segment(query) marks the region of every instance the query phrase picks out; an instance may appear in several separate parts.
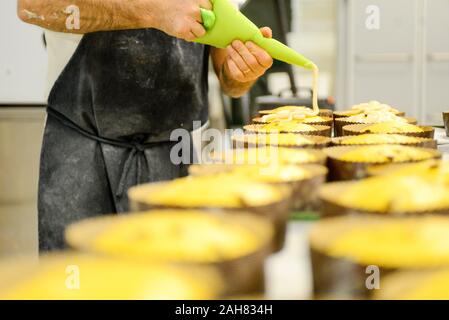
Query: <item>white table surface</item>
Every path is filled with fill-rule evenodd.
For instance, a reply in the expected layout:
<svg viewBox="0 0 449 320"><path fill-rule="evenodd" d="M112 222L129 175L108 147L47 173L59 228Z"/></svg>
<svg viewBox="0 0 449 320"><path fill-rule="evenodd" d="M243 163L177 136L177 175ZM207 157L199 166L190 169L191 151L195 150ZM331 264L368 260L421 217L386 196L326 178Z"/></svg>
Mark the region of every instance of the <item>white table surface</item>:
<svg viewBox="0 0 449 320"><path fill-rule="evenodd" d="M268 299L309 299L312 292L312 276L309 251L308 238L308 234L314 222L291 222L288 226L285 248L278 253L271 256L266 263L265 269L266 275L266 295Z"/></svg>

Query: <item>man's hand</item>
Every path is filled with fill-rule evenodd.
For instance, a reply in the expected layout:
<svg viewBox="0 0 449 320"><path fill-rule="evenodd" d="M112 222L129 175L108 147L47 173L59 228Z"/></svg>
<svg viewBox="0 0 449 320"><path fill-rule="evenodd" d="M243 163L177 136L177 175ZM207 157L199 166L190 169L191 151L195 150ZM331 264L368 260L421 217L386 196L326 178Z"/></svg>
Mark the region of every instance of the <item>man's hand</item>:
<svg viewBox="0 0 449 320"><path fill-rule="evenodd" d="M237 81L243 83L252 82L256 80L266 72L273 64L273 60L269 54L251 41L244 43L236 39L233 43L226 48L228 55L225 62L223 71L228 79ZM272 38L272 29L265 27L261 29L262 34L267 38Z"/></svg>
<svg viewBox="0 0 449 320"><path fill-rule="evenodd" d="M243 43L242 41L236 40L225 49L213 49L211 53L216 73L220 80L221 86L225 93L233 97L239 97L248 91L257 79L263 75L273 64L273 59L267 52L252 42ZM272 38L272 29L265 27L260 30L266 38Z"/></svg>
<svg viewBox="0 0 449 320"><path fill-rule="evenodd" d="M148 8L157 15L152 14L153 27L162 31L172 36L183 39L188 41L192 41L205 35L206 31L202 23L200 8L212 10L212 5L209 0L166 0L162 1L156 1L156 7Z"/></svg>

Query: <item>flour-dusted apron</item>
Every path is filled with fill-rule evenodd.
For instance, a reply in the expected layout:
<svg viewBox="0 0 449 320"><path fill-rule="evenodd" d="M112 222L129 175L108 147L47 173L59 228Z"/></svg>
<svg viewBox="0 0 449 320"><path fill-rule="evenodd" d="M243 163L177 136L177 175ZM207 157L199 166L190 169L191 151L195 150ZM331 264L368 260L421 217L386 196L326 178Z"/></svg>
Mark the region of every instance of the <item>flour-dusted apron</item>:
<svg viewBox="0 0 449 320"><path fill-rule="evenodd" d="M136 30L91 33L84 36L75 53L55 84L49 97L48 113L41 159L39 190L39 243L41 251L60 249L64 247L64 229L69 224L85 218L116 212L123 212L128 209L126 192L130 187L140 183L167 180L186 175L185 165L174 165L170 158L171 147L177 143L170 140L170 134L173 130L181 128L192 131L194 121L207 122L207 86L208 48L198 44L189 43L168 36L154 29Z"/></svg>

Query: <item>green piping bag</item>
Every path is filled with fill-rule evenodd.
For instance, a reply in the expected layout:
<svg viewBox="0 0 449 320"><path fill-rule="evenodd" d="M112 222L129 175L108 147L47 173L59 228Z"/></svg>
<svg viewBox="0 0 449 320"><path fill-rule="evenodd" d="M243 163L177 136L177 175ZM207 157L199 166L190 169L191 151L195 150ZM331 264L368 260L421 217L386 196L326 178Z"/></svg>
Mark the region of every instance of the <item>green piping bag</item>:
<svg viewBox="0 0 449 320"><path fill-rule="evenodd" d="M292 64L308 69L313 69L315 65L312 61L280 42L274 39L269 39L264 37L257 26L245 16L228 0L213 0L213 11L201 9L201 13L203 24L206 30L206 35L200 38L196 39L196 42L219 48L225 48L234 40L238 39L244 42L251 41L267 51L273 58L287 63Z"/></svg>

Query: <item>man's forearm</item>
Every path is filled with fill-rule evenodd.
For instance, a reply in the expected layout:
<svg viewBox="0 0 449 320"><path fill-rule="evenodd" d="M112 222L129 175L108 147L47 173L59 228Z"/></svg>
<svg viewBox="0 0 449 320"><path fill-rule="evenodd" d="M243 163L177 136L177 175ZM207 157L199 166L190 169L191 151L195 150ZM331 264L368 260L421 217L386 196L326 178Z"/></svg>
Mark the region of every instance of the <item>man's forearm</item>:
<svg viewBox="0 0 449 320"><path fill-rule="evenodd" d="M144 27L153 27L153 22L152 20L155 15L150 12L143 12L149 5L141 6L143 0L129 0L125 1L119 0L18 0L18 15L23 21L40 26L44 28L59 32L78 33L83 34L98 31L102 31L128 29L134 29ZM75 19L79 19L76 24L68 25L68 18L72 23ZM146 18L143 22L141 17Z"/></svg>

